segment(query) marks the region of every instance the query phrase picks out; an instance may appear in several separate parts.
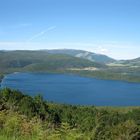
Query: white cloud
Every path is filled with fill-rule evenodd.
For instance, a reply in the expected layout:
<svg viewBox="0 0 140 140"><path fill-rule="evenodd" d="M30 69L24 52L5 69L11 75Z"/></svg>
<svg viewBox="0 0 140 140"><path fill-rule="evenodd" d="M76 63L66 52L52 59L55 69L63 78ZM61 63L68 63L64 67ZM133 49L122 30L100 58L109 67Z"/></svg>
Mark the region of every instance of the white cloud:
<svg viewBox="0 0 140 140"><path fill-rule="evenodd" d="M101 46L100 45L97 49L96 53L103 54L104 55L108 55L109 54L109 50L108 49Z"/></svg>

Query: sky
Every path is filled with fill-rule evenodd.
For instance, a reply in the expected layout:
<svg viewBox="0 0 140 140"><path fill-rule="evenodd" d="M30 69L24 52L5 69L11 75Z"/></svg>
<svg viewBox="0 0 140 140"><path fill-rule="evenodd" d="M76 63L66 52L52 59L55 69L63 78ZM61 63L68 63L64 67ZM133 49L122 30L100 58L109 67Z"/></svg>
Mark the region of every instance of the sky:
<svg viewBox="0 0 140 140"><path fill-rule="evenodd" d="M140 0L0 0L0 50L27 50L50 49L80 49L90 51L107 55L116 59L130 59L140 57Z"/></svg>

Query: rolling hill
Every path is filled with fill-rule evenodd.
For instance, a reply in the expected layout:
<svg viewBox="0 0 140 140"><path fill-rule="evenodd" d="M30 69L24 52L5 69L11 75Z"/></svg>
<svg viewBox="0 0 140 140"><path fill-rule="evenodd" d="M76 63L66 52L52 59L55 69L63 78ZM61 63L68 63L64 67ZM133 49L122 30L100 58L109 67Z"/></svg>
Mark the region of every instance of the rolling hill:
<svg viewBox="0 0 140 140"><path fill-rule="evenodd" d="M105 55L99 54L98 54L91 52L81 50L67 49L55 49L53 50L47 50L48 53L53 54L65 54L80 58L86 59L94 62L108 64L106 63L111 63L116 61L116 60Z"/></svg>
<svg viewBox="0 0 140 140"><path fill-rule="evenodd" d="M128 60L123 60L116 62L124 65L126 65L136 67L140 66L140 56L139 58Z"/></svg>
<svg viewBox="0 0 140 140"><path fill-rule="evenodd" d="M99 55L100 60L100 64L96 56L96 61L90 60L89 57L87 58L89 52L77 50L41 50L39 51L0 51L0 74L4 74L14 72L40 72L69 73L78 74L78 75L104 79L123 80L133 82L140 82L140 63L139 58L133 60L117 61L113 60L108 57L106 58L109 58L108 63L104 58L104 62L101 62L101 57L103 60L103 55ZM90 54L95 56L97 55L93 53L92 53ZM108 64L105 64L105 60L106 62Z"/></svg>
<svg viewBox="0 0 140 140"><path fill-rule="evenodd" d="M53 71L60 70L68 68L79 68L90 67L94 67L101 68L106 67L105 65L97 63L98 62L92 62L88 60L71 56L70 55L62 54L49 54L48 52L44 51L6 51L1 51L0 54L0 70L1 72L10 71L17 71L22 70L31 71L29 70L36 71L44 71L51 70Z"/></svg>

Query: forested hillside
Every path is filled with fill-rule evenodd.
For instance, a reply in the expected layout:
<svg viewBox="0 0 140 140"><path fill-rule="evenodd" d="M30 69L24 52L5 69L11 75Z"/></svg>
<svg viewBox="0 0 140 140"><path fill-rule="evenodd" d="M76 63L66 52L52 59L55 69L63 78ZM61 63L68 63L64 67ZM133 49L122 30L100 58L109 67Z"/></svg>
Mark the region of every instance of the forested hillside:
<svg viewBox="0 0 140 140"><path fill-rule="evenodd" d="M94 62L80 58L78 58L71 56L67 55L51 54L46 53L48 52L42 51L6 51L1 51L0 54L0 72L4 72L23 71L48 71L50 70L55 71L60 70L64 70L67 68L75 68L94 67L98 67L96 68L106 67L105 65Z"/></svg>
<svg viewBox="0 0 140 140"><path fill-rule="evenodd" d="M0 140L103 140L101 139L108 140L140 140L140 107L122 108L103 107L85 106L80 106L64 105L52 103L43 100L43 99L40 95L32 97L25 95L18 91L14 91L9 89L4 89L0 91Z"/></svg>
<svg viewBox="0 0 140 140"><path fill-rule="evenodd" d="M67 49L56 49L52 50L46 50L48 53L53 54L65 54L76 57L81 58L95 62L106 64L109 63L116 62L116 60L112 58L102 54L97 54L92 52L81 50Z"/></svg>
<svg viewBox="0 0 140 140"><path fill-rule="evenodd" d="M41 50L43 51L0 51L0 74L3 74L15 72L44 72L65 73L71 73L80 75L85 76L94 77L102 79L123 80L131 82L140 82L140 63L139 58L133 60L121 61L114 61L108 64L100 63L98 61L94 61L88 60L87 59L83 57L79 57L75 56L76 54L81 52L79 52L74 50L66 50L66 54L62 54L63 50L48 51L50 52L47 51ZM98 55L98 57L104 58L103 57L103 56ZM68 53L73 53L71 54Z"/></svg>

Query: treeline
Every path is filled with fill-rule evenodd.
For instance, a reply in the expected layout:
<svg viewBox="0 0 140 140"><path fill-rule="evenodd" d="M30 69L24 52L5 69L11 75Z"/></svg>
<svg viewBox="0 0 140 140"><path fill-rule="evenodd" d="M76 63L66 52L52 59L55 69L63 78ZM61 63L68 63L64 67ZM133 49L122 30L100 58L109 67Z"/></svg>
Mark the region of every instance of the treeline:
<svg viewBox="0 0 140 140"><path fill-rule="evenodd" d="M8 89L4 89L0 91L0 139L5 140L65 140L140 140L140 107L130 108L117 108L105 107L83 106L78 106L57 104L48 102L43 100L43 99L40 95L33 97L28 96L21 93L21 92Z"/></svg>

